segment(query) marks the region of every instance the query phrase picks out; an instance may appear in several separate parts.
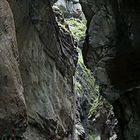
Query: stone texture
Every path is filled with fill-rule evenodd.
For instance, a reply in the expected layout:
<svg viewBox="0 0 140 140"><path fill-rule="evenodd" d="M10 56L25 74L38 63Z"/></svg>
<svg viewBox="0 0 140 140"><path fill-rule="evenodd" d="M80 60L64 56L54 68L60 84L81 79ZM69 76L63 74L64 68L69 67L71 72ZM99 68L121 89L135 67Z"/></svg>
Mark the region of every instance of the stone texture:
<svg viewBox="0 0 140 140"><path fill-rule="evenodd" d="M64 13L64 17L67 18L72 18L70 17L78 18L82 18L83 16L81 5L80 6L79 0L58 0L55 4L59 9L60 7L60 10Z"/></svg>
<svg viewBox="0 0 140 140"><path fill-rule="evenodd" d="M87 25L88 27L86 40L85 40L83 52L85 64L91 69L97 81L100 86L100 91L103 96L111 102L114 107L114 110L119 122L120 126L121 133L118 137L118 139L123 140L136 140L140 139L139 125L140 121L139 118L140 118L138 109L140 105L138 100L139 100L139 83L140 60L139 55L140 51L139 47L140 43L139 40L140 28L139 24L140 22L139 18L140 14L140 4L139 0L134 1L130 0L127 1L123 0L118 1L102 0L80 0L85 14L88 21Z"/></svg>
<svg viewBox="0 0 140 140"><path fill-rule="evenodd" d="M1 19L0 24L1 42L0 49L1 53L0 60L0 68L1 72L0 85L2 92L0 102L1 106L0 119L0 127L3 131L0 130L0 135L8 135L11 137L15 135L15 137L24 134L24 140L31 140L68 140L72 139L72 135L74 122L74 105L73 78L77 61L77 53L71 35L66 31L60 30L55 20L50 1L38 0L21 0L23 1L16 0L8 1L10 5L4 0L0 2ZM26 112L28 117L28 127L26 130ZM19 54L18 63L15 56ZM14 47L18 47L18 51L15 51ZM26 102L27 110L25 107L25 101ZM23 87L24 89L24 98L23 95ZM16 35L14 34L16 29ZM18 125L20 126L18 131ZM14 131L14 134L10 134Z"/></svg>
<svg viewBox="0 0 140 140"><path fill-rule="evenodd" d="M1 0L0 3L0 94L0 140L2 136L9 136L9 135L13 136L15 135L20 136L25 130L27 126L27 118L25 101L23 95L23 88L17 61L18 57L17 53L17 44L16 39L14 22L12 13L10 9L9 5L5 0Z"/></svg>

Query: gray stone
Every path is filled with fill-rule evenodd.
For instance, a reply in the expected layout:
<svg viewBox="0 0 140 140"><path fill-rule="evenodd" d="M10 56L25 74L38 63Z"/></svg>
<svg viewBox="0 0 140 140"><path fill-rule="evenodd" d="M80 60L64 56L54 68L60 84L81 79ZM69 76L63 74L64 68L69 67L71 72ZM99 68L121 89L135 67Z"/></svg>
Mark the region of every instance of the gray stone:
<svg viewBox="0 0 140 140"><path fill-rule="evenodd" d="M55 20L54 14L52 10L50 1L39 0L31 1L25 0L21 1L17 0L10 1L2 0L0 3L0 52L0 87L1 91L0 100L0 138L7 135L7 138L21 138L24 132L24 140L52 140L50 139L60 140L64 139L67 140L72 139L72 135L74 122L74 105L73 76L74 76L77 60L77 53L72 36L66 30L60 30ZM28 117L28 127L26 130L27 124L27 115ZM24 91L24 97L23 94L23 89Z"/></svg>
<svg viewBox="0 0 140 140"><path fill-rule="evenodd" d="M139 55L140 51L139 46L140 45L139 38L140 29L139 26L140 21L139 18L140 5L139 1L132 1L130 0L126 1L122 0L120 1L98 0L80 0L83 9L88 22L87 36L84 44L83 53L84 57L84 61L87 67L91 69L100 86L100 90L101 94L111 102L114 107L114 110L119 122L120 126L121 134L118 134L118 139L123 140L136 140L140 139L139 124L140 120L139 106L140 106L139 102L140 94L139 96L140 75L139 70L140 72L140 59ZM103 70L100 69L103 68Z"/></svg>

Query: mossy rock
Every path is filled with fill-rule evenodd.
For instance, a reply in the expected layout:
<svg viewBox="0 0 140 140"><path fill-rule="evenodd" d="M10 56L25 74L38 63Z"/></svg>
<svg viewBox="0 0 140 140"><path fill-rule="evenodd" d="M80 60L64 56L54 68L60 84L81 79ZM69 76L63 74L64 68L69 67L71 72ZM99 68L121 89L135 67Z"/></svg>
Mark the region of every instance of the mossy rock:
<svg viewBox="0 0 140 140"><path fill-rule="evenodd" d="M77 42L80 41L84 40L85 36L86 28L86 20L81 20L73 18L69 19L66 20L66 21L69 26L70 30L72 33L74 37L77 41Z"/></svg>

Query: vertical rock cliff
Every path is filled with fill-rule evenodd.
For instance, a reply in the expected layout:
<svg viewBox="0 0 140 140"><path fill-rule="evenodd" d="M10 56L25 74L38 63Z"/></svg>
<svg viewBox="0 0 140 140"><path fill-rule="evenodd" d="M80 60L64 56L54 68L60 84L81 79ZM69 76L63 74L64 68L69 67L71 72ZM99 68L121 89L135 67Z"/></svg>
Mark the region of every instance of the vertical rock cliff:
<svg viewBox="0 0 140 140"><path fill-rule="evenodd" d="M74 101L73 78L77 61L77 53L74 45L72 36L68 32L60 30L55 20L50 1L48 0L10 0L1 0L0 3L0 61L0 86L1 90L0 101L1 106L0 109L0 137L17 137L21 138L23 136L25 140L53 140L72 139L72 134L74 122ZM28 120L28 128L27 125L27 118Z"/></svg>
<svg viewBox="0 0 140 140"><path fill-rule="evenodd" d="M140 13L140 0L127 0L129 1L121 0L80 0L82 5L83 10L86 16L88 22L87 27L87 36L85 41L83 50L84 60L87 67L91 69L100 87L100 93L113 105L115 113L118 119L120 127L121 133L117 135L119 140L140 140L140 133L139 129L140 123L139 103L140 95L139 96L140 88L139 90L140 81L139 77L140 77L139 71L140 71L140 36L140 19L139 21Z"/></svg>
<svg viewBox="0 0 140 140"><path fill-rule="evenodd" d="M98 111L105 114L105 119L94 114L95 107L89 105L94 98L90 96L90 92L94 93L94 77L99 87L100 94L112 104L113 108L111 119L115 120L114 112L118 120L120 131L117 132L117 140L140 140L140 92L140 19L140 0L60 0L0 0L0 92L0 139L31 140L74 140L75 130L77 134L77 139L85 139L89 136L86 133L89 123L91 124L91 134L94 127L99 128L103 127L103 131L99 132L102 140L106 140L111 136L108 127L104 128L109 112L104 104L99 103L99 107L105 107ZM78 23L82 23L79 19L83 18L83 11L87 20L87 28L85 41L83 47L84 64L92 71L93 78L82 62L78 64L77 71L77 76L75 73L77 62L77 52L74 44L79 45L80 43L75 43L67 25L61 27L55 20L65 23L61 16L57 18L57 6L55 16L51 7L55 3L63 13L68 22ZM75 82L74 77L75 75L79 86L77 93L81 94L76 102L74 86ZM84 37L83 29L77 28L78 32L81 30L81 33L76 34L77 41L82 41ZM95 118L99 119L100 127L98 122L94 123ZM70 16L78 19L72 19L69 20ZM94 110L89 113L90 107ZM87 118L90 113L90 122ZM82 10L79 2L82 4ZM92 140L92 135L90 135Z"/></svg>
<svg viewBox="0 0 140 140"><path fill-rule="evenodd" d="M27 115L25 101L23 94L23 87L19 69L18 70L18 65L17 61L18 57L17 48L17 42L16 38L14 21L12 12L9 5L5 0L1 0L0 3L0 137L3 136L8 135L6 136L13 135L11 136L18 135L22 135L22 133L26 130L27 124Z"/></svg>

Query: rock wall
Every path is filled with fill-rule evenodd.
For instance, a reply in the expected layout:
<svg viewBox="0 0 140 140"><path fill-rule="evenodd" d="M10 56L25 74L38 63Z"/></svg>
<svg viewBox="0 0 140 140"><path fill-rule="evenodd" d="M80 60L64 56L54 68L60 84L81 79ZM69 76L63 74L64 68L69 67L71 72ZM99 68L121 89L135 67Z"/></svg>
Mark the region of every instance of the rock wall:
<svg viewBox="0 0 140 140"><path fill-rule="evenodd" d="M57 0L57 2L55 4L56 6L60 8L60 9L63 13L65 18L72 18L70 17L78 18L82 18L83 16L81 5L80 6L79 0Z"/></svg>
<svg viewBox="0 0 140 140"><path fill-rule="evenodd" d="M50 1L48 0L21 0L23 1L15 0L0 0L0 52L0 87L1 91L0 100L0 137L22 137L23 133L25 133L23 139L28 140L59 140L66 139L64 140L72 139L72 134L74 122L74 101L73 82L73 78L77 61L77 53L73 41L73 39L68 32L60 30L55 20Z"/></svg>
<svg viewBox="0 0 140 140"><path fill-rule="evenodd" d="M140 15L140 0L127 0L129 1L121 0L80 0L81 3L88 22L87 25L87 36L85 41L83 50L84 60L87 67L91 69L97 81L100 86L100 91L103 96L114 106L114 111L118 119L120 127L121 133L117 135L119 140L139 140L140 138L139 126L140 122L139 103L140 96L139 94L140 90L139 88L140 82L139 78L140 64L140 59L139 55L140 51L139 47L140 43L140 25L139 27L140 21L139 19Z"/></svg>
<svg viewBox="0 0 140 140"><path fill-rule="evenodd" d="M1 0L0 5L0 92L0 107L0 137L7 135L7 136L12 135L18 135L20 136L25 130L27 126L27 115L25 101L23 94L23 88L20 73L18 68L17 57L17 45L15 31L15 27L12 13L8 3L4 0Z"/></svg>

